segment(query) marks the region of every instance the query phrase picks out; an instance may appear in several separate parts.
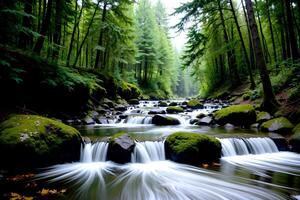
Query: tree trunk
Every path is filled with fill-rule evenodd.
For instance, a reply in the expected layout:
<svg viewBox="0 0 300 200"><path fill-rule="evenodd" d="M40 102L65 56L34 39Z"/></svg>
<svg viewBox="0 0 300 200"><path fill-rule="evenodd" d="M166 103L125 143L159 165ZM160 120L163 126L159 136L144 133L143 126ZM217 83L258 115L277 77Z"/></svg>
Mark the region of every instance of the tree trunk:
<svg viewBox="0 0 300 200"><path fill-rule="evenodd" d="M228 48L227 52L228 66L231 72L232 80L232 85L233 87L237 86L240 82L240 78L238 74L236 65L235 60L235 56L230 48L229 50ZM224 17L220 2L220 0L218 0L218 8L221 20L222 28L223 28L224 40L227 46L229 43L229 38L226 29Z"/></svg>
<svg viewBox="0 0 300 200"><path fill-rule="evenodd" d="M291 8L291 4L290 0L285 0L284 3L284 4L286 11L287 20L287 24L290 40L291 53L292 57L293 60L297 60L299 58L299 54L297 45L297 41L295 36L294 27L293 21Z"/></svg>
<svg viewBox="0 0 300 200"><path fill-rule="evenodd" d="M245 0L249 22L252 38L254 47L254 51L256 56L256 65L258 66L262 83L263 87L264 96L263 98L263 102L261 107L265 110L269 111L273 111L277 108L278 104L275 98L267 69L265 60L263 54L259 36L255 19L252 2L251 0Z"/></svg>
<svg viewBox="0 0 300 200"><path fill-rule="evenodd" d="M71 37L68 53L67 58L66 65L69 66L70 64L71 54L73 49L73 45L75 38L76 30L79 25L83 10L83 4L80 10L78 18L77 19L77 14L78 4L77 0L76 1L75 10L76 12L74 22L74 24Z"/></svg>
<svg viewBox="0 0 300 200"><path fill-rule="evenodd" d="M233 0L229 0L230 5L232 14L234 18L234 20L238 33L242 47L244 55L244 60L245 58L247 68L248 70L250 82L251 83L250 88L253 89L255 88L255 83L253 77L251 68L249 59L245 45L240 27L238 21L234 8L232 1Z"/></svg>
<svg viewBox="0 0 300 200"><path fill-rule="evenodd" d="M42 22L40 33L41 36L37 39L37 41L33 50L34 52L40 54L42 48L44 43L45 38L47 35L48 31L50 27L50 23L52 8L52 0L48 0L48 2L45 17Z"/></svg>
<svg viewBox="0 0 300 200"><path fill-rule="evenodd" d="M64 0L56 0L55 7L55 28L54 30L53 41L56 46L54 48L52 54L53 59L57 61L59 54L60 47L61 43L61 36L62 18L63 18L62 13L64 2Z"/></svg>
<svg viewBox="0 0 300 200"><path fill-rule="evenodd" d="M23 49L29 49L32 47L33 39L33 35L26 30L25 31L21 31L19 39L19 47ZM34 0L25 0L24 3L24 11L26 14L33 15L33 6ZM23 19L22 24L23 28L30 30L32 30L33 26L33 22L32 17L24 16Z"/></svg>
<svg viewBox="0 0 300 200"><path fill-rule="evenodd" d="M266 0L267 11L267 15L268 21L270 32L272 42L273 52L274 59L276 67L277 69L278 67L277 53L276 46L274 36L272 23L270 13L270 7L269 0Z"/></svg>
<svg viewBox="0 0 300 200"><path fill-rule="evenodd" d="M92 26L94 19L98 9L98 7L100 3L100 2L99 0L96 6L92 17L88 26L87 31L76 53L75 61L74 62L73 66L76 66L80 53L82 50L84 44L89 34L91 26Z"/></svg>
<svg viewBox="0 0 300 200"><path fill-rule="evenodd" d="M104 1L102 16L101 21L100 31L98 43L98 45L101 49L103 46L103 40L104 28L104 24L106 20L106 15L108 2L106 1ZM103 52L99 49L97 49L95 64L95 66L93 67L97 68L97 67L101 68L103 67L101 63L100 58L101 56L103 59L103 53L100 52Z"/></svg>

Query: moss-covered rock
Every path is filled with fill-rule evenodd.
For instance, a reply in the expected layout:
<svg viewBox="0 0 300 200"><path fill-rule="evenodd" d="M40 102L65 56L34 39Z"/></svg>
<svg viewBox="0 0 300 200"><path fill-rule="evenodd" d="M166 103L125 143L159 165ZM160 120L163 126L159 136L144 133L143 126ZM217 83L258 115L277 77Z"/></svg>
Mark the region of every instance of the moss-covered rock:
<svg viewBox="0 0 300 200"><path fill-rule="evenodd" d="M187 103L187 107L194 109L202 109L203 107L203 105L199 100L195 99L191 99L193 100L189 100Z"/></svg>
<svg viewBox="0 0 300 200"><path fill-rule="evenodd" d="M228 123L238 126L249 126L252 124L256 122L256 113L253 106L249 104L245 104L243 105L235 105L227 107L215 112L213 116L217 124L224 125Z"/></svg>
<svg viewBox="0 0 300 200"><path fill-rule="evenodd" d="M9 167L37 167L65 162L73 161L79 159L81 140L80 133L75 129L58 121L35 115L11 115L8 119L0 124L0 151L2 166Z"/></svg>
<svg viewBox="0 0 300 200"><path fill-rule="evenodd" d="M272 119L263 123L261 126L261 130L265 132L274 132L279 133L283 135L288 135L292 133L292 129L294 128L293 124L287 119L284 117L280 117L278 118Z"/></svg>
<svg viewBox="0 0 300 200"><path fill-rule="evenodd" d="M168 136L165 142L166 154L167 158L173 161L197 166L203 163L210 163L216 161L220 158L221 154L221 146L220 141L212 137L195 133L183 132L178 132L172 134Z"/></svg>
<svg viewBox="0 0 300 200"><path fill-rule="evenodd" d="M257 115L257 121L256 119L257 123L262 123L271 119L271 115L267 112L259 112Z"/></svg>
<svg viewBox="0 0 300 200"><path fill-rule="evenodd" d="M131 155L133 152L135 146L135 142L133 140L129 135L122 133L118 133L111 137L109 141L108 153L107 154L107 159L112 161L118 163L122 164L127 163L131 161Z"/></svg>
<svg viewBox="0 0 300 200"><path fill-rule="evenodd" d="M290 144L292 148L291 150L295 152L300 153L300 123L298 124L297 124L293 130L293 134L295 134L290 138L289 143Z"/></svg>
<svg viewBox="0 0 300 200"><path fill-rule="evenodd" d="M155 115L152 119L152 123L156 125L179 125L180 123L181 122L177 119L169 116L159 115Z"/></svg>
<svg viewBox="0 0 300 200"><path fill-rule="evenodd" d="M163 101L159 101L158 106L161 107L167 107L169 105L167 103Z"/></svg>
<svg viewBox="0 0 300 200"><path fill-rule="evenodd" d="M181 107L177 106L171 106L167 107L166 111L168 112L166 113L173 114L179 113L184 111L185 110Z"/></svg>
<svg viewBox="0 0 300 200"><path fill-rule="evenodd" d="M136 85L126 82L122 81L117 85L119 86L118 90L118 94L123 98L127 100L132 99L136 99L140 97L142 92L141 91Z"/></svg>
<svg viewBox="0 0 300 200"><path fill-rule="evenodd" d="M137 99L131 99L127 101L129 102L128 103L131 105L139 105L139 100Z"/></svg>
<svg viewBox="0 0 300 200"><path fill-rule="evenodd" d="M176 102L172 102L168 105L171 106L177 106L179 104Z"/></svg>

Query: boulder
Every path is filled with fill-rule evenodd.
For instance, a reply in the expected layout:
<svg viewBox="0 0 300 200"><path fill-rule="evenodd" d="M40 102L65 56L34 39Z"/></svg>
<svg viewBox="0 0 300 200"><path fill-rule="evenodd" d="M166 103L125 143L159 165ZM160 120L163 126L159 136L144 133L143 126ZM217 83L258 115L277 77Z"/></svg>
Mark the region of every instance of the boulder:
<svg viewBox="0 0 300 200"><path fill-rule="evenodd" d="M85 125L91 125L95 124L95 122L93 118L89 116L85 117L83 120L82 118L82 123Z"/></svg>
<svg viewBox="0 0 300 200"><path fill-rule="evenodd" d="M295 128L293 130L293 136L290 138L289 143L291 146L291 150L295 152L300 153L300 123L298 124L297 124Z"/></svg>
<svg viewBox="0 0 300 200"><path fill-rule="evenodd" d="M115 107L115 103L109 99L105 98L104 100L103 98L103 103L102 107L106 107L103 105L106 105L110 108L114 108Z"/></svg>
<svg viewBox="0 0 300 200"><path fill-rule="evenodd" d="M177 106L178 105L177 102L172 102L168 105L171 106Z"/></svg>
<svg viewBox="0 0 300 200"><path fill-rule="evenodd" d="M109 143L108 151L107 156L107 160L110 160L117 163L123 164L131 162L131 155L133 152L135 146L135 142L134 141L129 135L121 133L122 134L117 134L110 138Z"/></svg>
<svg viewBox="0 0 300 200"><path fill-rule="evenodd" d="M176 162L188 164L197 166L204 163L209 163L217 161L221 156L221 143L216 138L196 133L182 132L178 132L172 134L168 136L165 142L166 153L166 157L171 160Z"/></svg>
<svg viewBox="0 0 300 200"><path fill-rule="evenodd" d="M272 132L279 133L283 135L288 135L293 132L292 131L294 127L292 123L287 119L284 117L280 117L278 118L272 119L263 123L261 126L261 130L265 132Z"/></svg>
<svg viewBox="0 0 300 200"><path fill-rule="evenodd" d="M127 101L129 102L128 103L131 105L139 105L139 100L137 99L131 99Z"/></svg>
<svg viewBox="0 0 300 200"><path fill-rule="evenodd" d="M67 162L75 161L79 159L80 148L81 144L81 137L79 132L74 128L64 124L56 120L51 119L35 115L12 115L0 124L0 152L2 167L8 167L12 169L25 168L48 166L49 165Z"/></svg>
<svg viewBox="0 0 300 200"><path fill-rule="evenodd" d="M228 123L232 124L236 126L249 126L254 123L256 122L256 113L253 106L249 104L246 104L242 105L235 105L227 107L217 111L213 114L214 119L218 125L224 125Z"/></svg>
<svg viewBox="0 0 300 200"><path fill-rule="evenodd" d="M197 125L206 125L207 126L212 125L213 121L212 117L207 116L205 117L200 119L198 123L197 121Z"/></svg>
<svg viewBox="0 0 300 200"><path fill-rule="evenodd" d="M267 112L259 112L257 115L257 120L256 118L257 123L261 124L262 123L271 119L271 115Z"/></svg>
<svg viewBox="0 0 300 200"><path fill-rule="evenodd" d="M155 114L153 115L158 114L166 114L166 111L161 109L153 109L149 111L148 114Z"/></svg>
<svg viewBox="0 0 300 200"><path fill-rule="evenodd" d="M200 113L195 117L199 119L206 117L207 116L203 113Z"/></svg>
<svg viewBox="0 0 300 200"><path fill-rule="evenodd" d="M117 105L115 108L115 110L120 111L126 111L127 109L127 107L123 105Z"/></svg>
<svg viewBox="0 0 300 200"><path fill-rule="evenodd" d="M172 117L160 115L155 115L152 119L152 123L156 125L179 125L180 123L181 122L177 119Z"/></svg>
<svg viewBox="0 0 300 200"><path fill-rule="evenodd" d="M193 99L187 102L187 106L188 108L197 109L202 109L203 108L203 104L199 101L195 99Z"/></svg>
<svg viewBox="0 0 300 200"><path fill-rule="evenodd" d="M199 121L199 119L191 119L189 123L192 124L197 124Z"/></svg>
<svg viewBox="0 0 300 200"><path fill-rule="evenodd" d="M168 106L166 110L168 114L178 114L176 113L184 112L184 109L178 106L169 106L169 108Z"/></svg>
<svg viewBox="0 0 300 200"><path fill-rule="evenodd" d="M159 101L158 106L161 107L167 107L169 105L167 103L163 101Z"/></svg>
<svg viewBox="0 0 300 200"><path fill-rule="evenodd" d="M96 123L101 124L108 124L109 123L107 118L102 116L103 117L99 117L95 119Z"/></svg>

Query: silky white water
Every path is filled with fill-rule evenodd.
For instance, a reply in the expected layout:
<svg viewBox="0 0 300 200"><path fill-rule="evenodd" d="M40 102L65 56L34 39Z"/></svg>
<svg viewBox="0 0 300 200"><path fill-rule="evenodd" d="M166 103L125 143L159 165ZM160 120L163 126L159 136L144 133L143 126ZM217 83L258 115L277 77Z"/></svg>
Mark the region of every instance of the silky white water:
<svg viewBox="0 0 300 200"><path fill-rule="evenodd" d="M67 184L70 191L70 198L75 199L110 199L115 200L119 199L124 200L169 200L195 200L206 199L210 200L219 199L237 200L244 199L259 199L263 200L268 199L272 200L281 199L286 199L287 197L273 192L273 191L241 182L238 178L229 178L219 173L186 165L180 164L165 160L164 142L148 142L137 142L136 147L132 155L132 163L124 165L120 165L110 162L106 162L107 144L102 142L93 144L85 144L81 152L81 162L58 165L51 167L46 171L38 175L38 179L46 179L50 182L61 182L61 184ZM299 161L293 161L292 156L288 162L293 162L295 167L300 165ZM234 157L225 157L229 159Z"/></svg>

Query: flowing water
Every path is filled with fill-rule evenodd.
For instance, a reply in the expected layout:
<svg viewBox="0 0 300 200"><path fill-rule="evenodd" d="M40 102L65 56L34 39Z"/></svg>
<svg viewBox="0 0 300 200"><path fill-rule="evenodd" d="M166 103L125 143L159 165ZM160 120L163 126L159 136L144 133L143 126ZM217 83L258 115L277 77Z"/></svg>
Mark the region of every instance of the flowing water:
<svg viewBox="0 0 300 200"><path fill-rule="evenodd" d="M148 200L171 199L178 200L193 199L263 199L294 199L300 194L300 154L279 151L276 145L268 135L249 130L214 128L190 125L189 121L202 112L208 114L221 106L206 105L205 109L198 110L180 115L170 115L180 120L181 124L177 126L158 127L151 124L152 115L148 115L148 111L157 105L157 102L141 102L138 108L131 108L124 112L129 116L123 120L117 120L110 124L101 124L80 129L82 133L92 138L102 138L124 130L137 140L136 145L131 157L131 163L124 165L119 165L106 160L108 146L107 142L86 143L82 148L80 162L70 163L53 166L38 175L38 179L46 180L51 183L60 184L69 189L69 198L76 199ZM206 169L194 167L169 161L165 159L164 138L175 131L189 131L216 136L222 144L222 156L220 165ZM133 114L138 110L139 114Z"/></svg>

